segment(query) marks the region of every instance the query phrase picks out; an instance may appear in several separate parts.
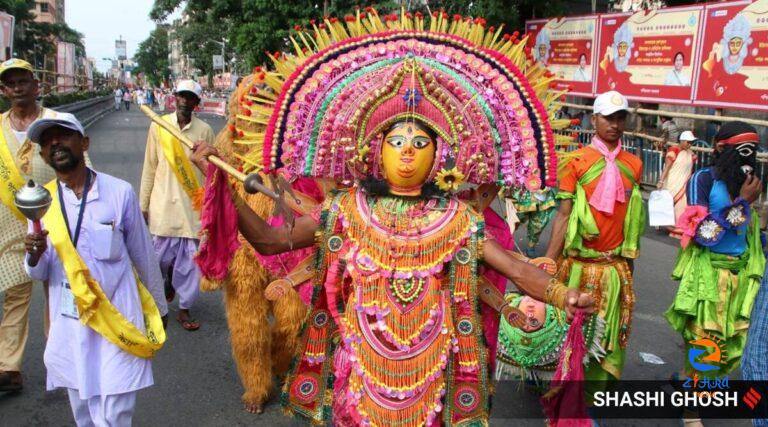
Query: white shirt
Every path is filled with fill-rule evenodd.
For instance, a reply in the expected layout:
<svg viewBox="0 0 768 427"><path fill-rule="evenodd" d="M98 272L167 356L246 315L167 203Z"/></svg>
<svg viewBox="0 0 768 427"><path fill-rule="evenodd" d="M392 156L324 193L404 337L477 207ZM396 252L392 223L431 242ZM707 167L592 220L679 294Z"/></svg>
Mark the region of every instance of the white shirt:
<svg viewBox="0 0 768 427"><path fill-rule="evenodd" d="M673 86L690 86L690 78L682 72L678 72L674 69L667 73L665 80L664 85Z"/></svg>
<svg viewBox="0 0 768 427"><path fill-rule="evenodd" d="M77 249L93 277L116 308L141 331L146 331L133 267L154 299L162 316L167 313L162 277L149 233L141 215L137 198L130 184L103 173L98 173L88 194ZM62 299L69 291L65 288L66 276L58 256L48 239L48 248L34 268L24 263L29 276L37 280L47 280L49 284L49 300L50 330L43 360L47 369L47 390L63 387L78 390L81 400L95 396L120 394L151 386L153 379L150 360L137 357L125 352L79 321L62 313ZM62 185L62 194L69 224L74 234L81 202L72 190Z"/></svg>

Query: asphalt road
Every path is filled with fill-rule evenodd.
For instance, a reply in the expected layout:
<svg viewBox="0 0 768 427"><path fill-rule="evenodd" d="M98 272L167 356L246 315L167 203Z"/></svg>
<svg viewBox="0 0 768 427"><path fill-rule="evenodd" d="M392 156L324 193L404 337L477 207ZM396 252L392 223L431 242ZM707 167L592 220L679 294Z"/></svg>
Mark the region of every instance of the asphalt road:
<svg viewBox="0 0 768 427"><path fill-rule="evenodd" d="M281 426L304 425L282 415L278 403L273 400L262 415L250 415L241 410L240 397L242 390L230 351L229 337L221 293L202 293L193 313L203 326L196 332L186 332L174 321L177 304L172 303L167 343L153 362L155 385L138 393L134 423L138 426L217 426L256 425ZM675 242L649 229L642 243L642 255L636 263L635 278L636 304L624 375L626 379L665 379L681 368L683 359L682 340L666 323L662 316L673 298L676 286L669 278L676 253ZM45 370L42 359L44 344L42 325L43 295L39 286L35 288L30 316L30 335L23 368L25 387L22 393L0 395L0 426L65 426L74 424L65 392L45 392ZM95 169L114 175L131 183L137 191L149 122L134 106L131 111L109 114L87 130L91 139L90 155ZM514 383L507 382L497 385L492 414L492 425L543 425L537 399ZM612 426L635 425L680 426L680 420L603 420L599 424ZM648 363L640 356L641 352L656 355L665 362L661 365ZM224 125L224 119L213 117L201 117L217 131ZM747 421L707 422L706 425L750 425ZM525 244L524 233L518 233L519 244Z"/></svg>

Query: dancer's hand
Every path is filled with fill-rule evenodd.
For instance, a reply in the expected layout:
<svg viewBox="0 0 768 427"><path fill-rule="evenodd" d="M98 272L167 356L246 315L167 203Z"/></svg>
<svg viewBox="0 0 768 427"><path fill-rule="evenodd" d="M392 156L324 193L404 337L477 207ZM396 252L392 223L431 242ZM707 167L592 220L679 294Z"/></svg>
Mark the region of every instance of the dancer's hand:
<svg viewBox="0 0 768 427"><path fill-rule="evenodd" d="M740 197L745 200L750 204L757 200L761 193L762 188L762 184L760 180L752 174L749 174L744 182L741 187L740 192Z"/></svg>
<svg viewBox="0 0 768 427"><path fill-rule="evenodd" d="M589 313L593 313L595 308L594 305L595 302L592 296L586 293L581 292L575 289L569 289L566 300L566 313L568 322L572 321L577 311L581 310Z"/></svg>
<svg viewBox="0 0 768 427"><path fill-rule="evenodd" d="M200 171L204 174L207 172L208 164L208 156L213 155L218 157L219 156L218 152L215 147L211 146L207 142L200 140L202 141L196 141L194 146L192 156L191 154L190 159Z"/></svg>
<svg viewBox="0 0 768 427"><path fill-rule="evenodd" d="M537 266L551 275L555 275L557 272L557 263L553 259L546 257L540 257L533 260Z"/></svg>

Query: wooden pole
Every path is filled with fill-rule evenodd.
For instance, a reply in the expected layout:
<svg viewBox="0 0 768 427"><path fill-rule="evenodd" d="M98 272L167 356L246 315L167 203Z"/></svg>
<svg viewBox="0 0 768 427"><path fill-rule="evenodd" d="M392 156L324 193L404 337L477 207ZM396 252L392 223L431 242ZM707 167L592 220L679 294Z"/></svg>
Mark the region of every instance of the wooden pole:
<svg viewBox="0 0 768 427"><path fill-rule="evenodd" d="M252 189L262 193L274 199L278 199L278 195L260 183L260 177L256 174L252 174L246 175L229 164L220 158L215 156L209 156L207 160L214 165L238 180L244 183L248 192L253 193ZM190 149L194 149L194 143L185 135L179 130L163 119L150 108L146 105L141 105L139 109L155 123L167 131Z"/></svg>
<svg viewBox="0 0 768 427"><path fill-rule="evenodd" d="M629 109L632 113L657 116L667 116L677 118L684 118L698 120L703 120L723 122L735 121L739 121L758 126L768 127L768 120L764 120L716 115L710 115L676 112L671 112L660 110L654 110L639 108ZM560 102L559 105L566 107L591 111L593 107L588 105Z"/></svg>

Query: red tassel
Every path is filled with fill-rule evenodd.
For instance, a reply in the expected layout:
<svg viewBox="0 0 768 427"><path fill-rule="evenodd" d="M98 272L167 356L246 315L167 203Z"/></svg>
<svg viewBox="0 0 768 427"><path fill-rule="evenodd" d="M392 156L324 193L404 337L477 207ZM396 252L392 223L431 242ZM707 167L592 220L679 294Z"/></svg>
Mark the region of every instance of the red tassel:
<svg viewBox="0 0 768 427"><path fill-rule="evenodd" d="M586 408L583 383L584 379L584 369L583 362L587 349L583 333L583 324L587 314L582 311L577 312L569 329L558 366L550 385L550 390L542 397L541 402L550 427L588 427L593 424L587 413Z"/></svg>

